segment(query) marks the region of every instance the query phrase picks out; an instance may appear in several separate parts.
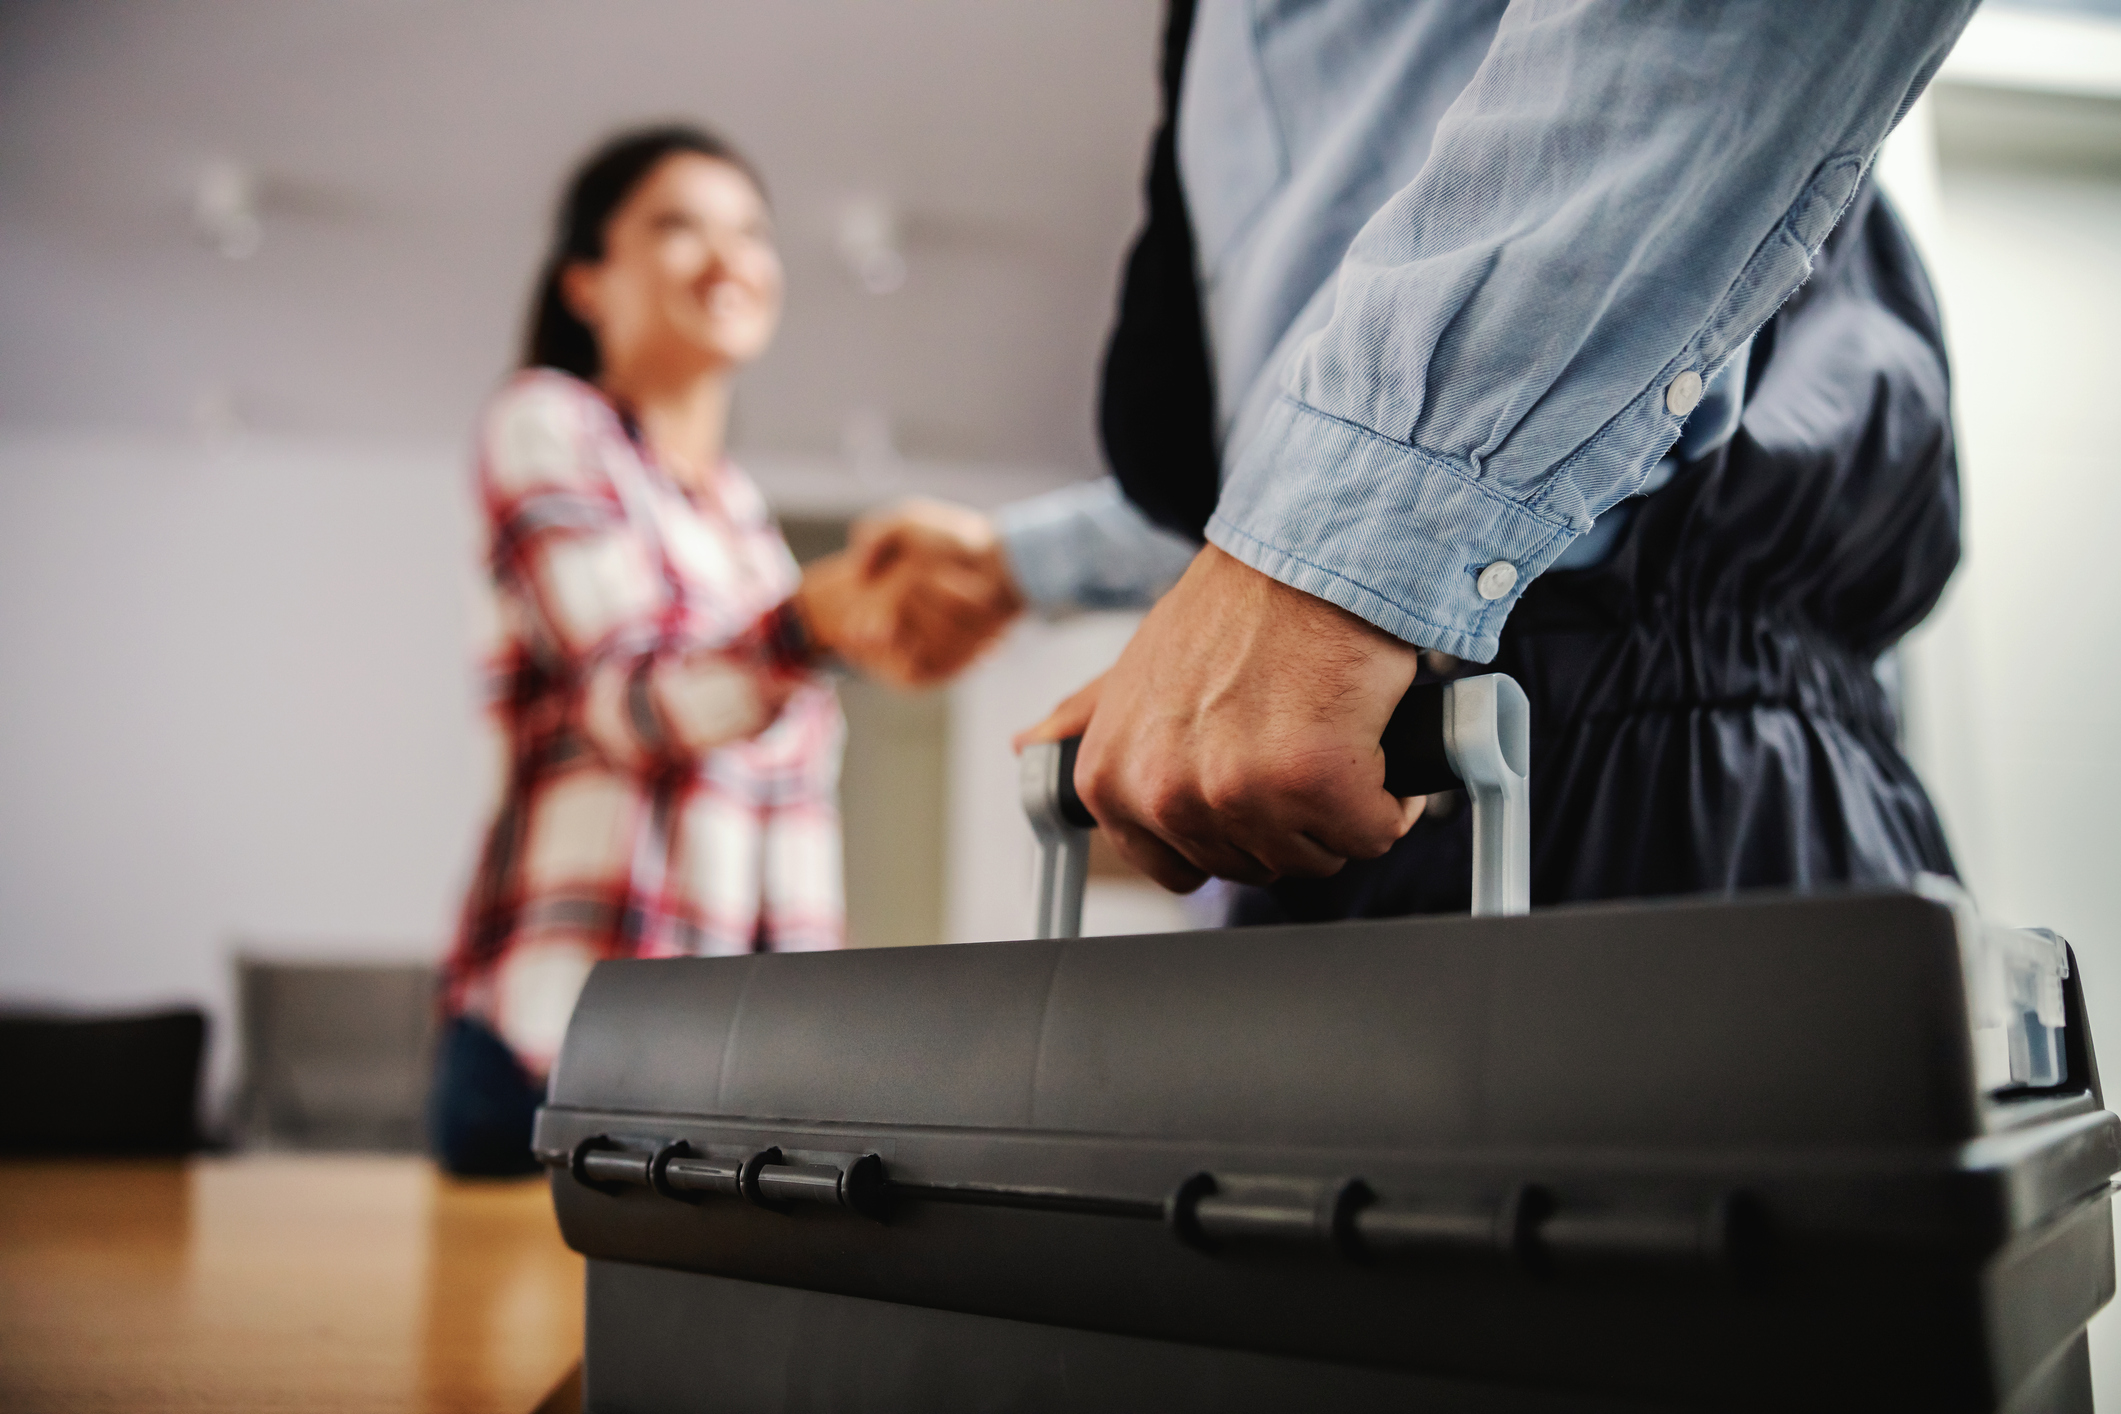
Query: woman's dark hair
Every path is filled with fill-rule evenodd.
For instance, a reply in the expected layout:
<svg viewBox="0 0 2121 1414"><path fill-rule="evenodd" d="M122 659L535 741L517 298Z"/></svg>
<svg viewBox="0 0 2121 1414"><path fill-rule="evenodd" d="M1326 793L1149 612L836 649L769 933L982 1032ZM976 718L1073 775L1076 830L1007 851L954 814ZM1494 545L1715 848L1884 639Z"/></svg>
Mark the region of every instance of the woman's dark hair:
<svg viewBox="0 0 2121 1414"><path fill-rule="evenodd" d="M600 261L605 253L605 230L612 215L662 159L677 153L692 153L735 165L764 196L765 188L755 168L727 142L703 129L679 124L624 132L607 140L574 171L559 209L554 238L536 286L521 366L554 368L588 381L600 374L601 361L593 332L567 306L561 291L562 275L570 263Z"/></svg>

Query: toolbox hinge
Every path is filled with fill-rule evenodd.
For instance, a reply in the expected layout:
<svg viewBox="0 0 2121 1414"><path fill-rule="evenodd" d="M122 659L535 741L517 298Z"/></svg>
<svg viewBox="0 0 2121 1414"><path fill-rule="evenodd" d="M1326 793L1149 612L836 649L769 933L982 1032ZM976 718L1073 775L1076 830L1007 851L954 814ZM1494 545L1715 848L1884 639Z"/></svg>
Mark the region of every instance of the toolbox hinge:
<svg viewBox="0 0 2121 1414"><path fill-rule="evenodd" d="M1162 1219L1186 1245L1213 1255L1263 1249L1310 1250L1362 1263L1501 1261L1535 1277L1578 1267L1619 1266L1715 1271L1745 1279L1759 1270L1766 1255L1766 1226L1757 1203L1742 1192L1719 1192L1705 1199L1674 1198L1653 1204L1563 1203L1547 1185L1526 1182L1495 1193L1380 1194L1359 1176L1329 1178L1198 1172L1182 1181L1161 1204L1133 1198L995 1185L892 1182L874 1152L835 1162L791 1160L778 1145L728 1157L701 1153L683 1141L600 1135L539 1157L591 1189L617 1195L637 1188L687 1202L718 1195L784 1214L802 1207L841 1208L881 1222L894 1202L941 1202L1109 1217Z"/></svg>

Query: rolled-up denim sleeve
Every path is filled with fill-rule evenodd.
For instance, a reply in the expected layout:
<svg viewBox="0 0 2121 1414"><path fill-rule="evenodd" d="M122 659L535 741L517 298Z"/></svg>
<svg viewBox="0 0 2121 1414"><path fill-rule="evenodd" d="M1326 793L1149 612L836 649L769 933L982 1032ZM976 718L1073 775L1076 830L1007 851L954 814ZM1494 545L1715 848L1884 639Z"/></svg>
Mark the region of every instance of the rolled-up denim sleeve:
<svg viewBox="0 0 2121 1414"><path fill-rule="evenodd" d="M1403 640L1487 662L1515 599L1605 509L1634 492L1675 438L1700 391L1801 282L1881 144L1955 42L1974 0L1521 0L1511 5L1475 78L1442 120L1423 170L1365 224L1340 264L1333 317L1285 361L1280 399L1225 454L1224 488L1207 538L1256 569L1347 608Z"/></svg>
<svg viewBox="0 0 2121 1414"><path fill-rule="evenodd" d="M1199 544L1157 526L1125 498L1115 479L1106 477L1015 503L996 513L996 523L1006 559L1024 597L1041 612L1051 614L1076 609L1111 609L1148 607L1176 581L1200 549Z"/></svg>

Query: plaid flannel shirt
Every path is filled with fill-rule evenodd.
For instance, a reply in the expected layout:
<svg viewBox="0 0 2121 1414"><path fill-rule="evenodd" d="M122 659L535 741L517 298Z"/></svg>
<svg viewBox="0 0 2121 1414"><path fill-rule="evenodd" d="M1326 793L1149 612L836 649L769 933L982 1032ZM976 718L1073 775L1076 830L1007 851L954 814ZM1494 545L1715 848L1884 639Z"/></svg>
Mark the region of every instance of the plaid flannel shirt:
<svg viewBox="0 0 2121 1414"><path fill-rule="evenodd" d="M691 496L662 471L609 402L585 382L541 369L517 376L487 410L478 447L477 493L485 515L499 641L491 664L491 697L509 746L506 789L472 882L447 974L446 1009L490 1024L534 1073L549 1069L586 972L596 959L837 948L844 938L839 833L834 794L844 727L832 689L812 674L800 624L788 603L800 574L753 483L726 462L707 491Z"/></svg>

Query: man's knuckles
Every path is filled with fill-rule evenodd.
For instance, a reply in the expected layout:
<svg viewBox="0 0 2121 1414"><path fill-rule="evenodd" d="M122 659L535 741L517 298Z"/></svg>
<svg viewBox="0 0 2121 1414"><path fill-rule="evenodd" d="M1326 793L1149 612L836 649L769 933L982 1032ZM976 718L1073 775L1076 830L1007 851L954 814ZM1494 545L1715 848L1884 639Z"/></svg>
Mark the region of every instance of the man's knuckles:
<svg viewBox="0 0 2121 1414"><path fill-rule="evenodd" d="M1111 831L1115 846L1123 857L1161 886L1175 892L1189 892L1203 884L1210 875L1162 841L1144 832L1122 826Z"/></svg>
<svg viewBox="0 0 2121 1414"><path fill-rule="evenodd" d="M1081 762L1077 774L1078 790L1090 812L1102 822L1135 822L1159 834L1169 834L1171 825L1184 811L1184 795L1177 778L1154 770L1137 774L1126 771L1108 757Z"/></svg>
<svg viewBox="0 0 2121 1414"><path fill-rule="evenodd" d="M1321 769L1314 758L1292 753L1272 751L1250 756L1231 749L1219 760L1201 763L1197 789L1199 801L1209 813L1221 819L1288 823L1303 827L1307 821L1341 815L1367 786L1360 778Z"/></svg>

